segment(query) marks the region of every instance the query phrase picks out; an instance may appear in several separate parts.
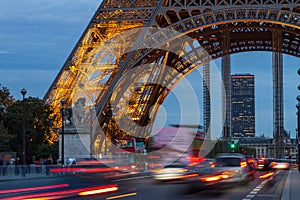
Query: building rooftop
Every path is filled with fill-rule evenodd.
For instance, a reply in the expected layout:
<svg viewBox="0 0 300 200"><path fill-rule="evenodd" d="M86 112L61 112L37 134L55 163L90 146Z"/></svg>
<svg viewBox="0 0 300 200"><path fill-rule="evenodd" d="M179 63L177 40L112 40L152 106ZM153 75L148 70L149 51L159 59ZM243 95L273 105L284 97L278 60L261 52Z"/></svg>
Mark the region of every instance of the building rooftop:
<svg viewBox="0 0 300 200"><path fill-rule="evenodd" d="M239 140L239 144L272 144L273 140L272 138L260 137L249 137L245 138L240 138Z"/></svg>

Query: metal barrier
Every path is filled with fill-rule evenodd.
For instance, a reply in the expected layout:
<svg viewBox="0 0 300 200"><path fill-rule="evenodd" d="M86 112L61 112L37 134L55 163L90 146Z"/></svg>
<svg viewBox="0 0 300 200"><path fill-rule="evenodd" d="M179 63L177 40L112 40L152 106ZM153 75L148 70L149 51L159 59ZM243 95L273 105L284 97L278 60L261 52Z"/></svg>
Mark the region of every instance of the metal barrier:
<svg viewBox="0 0 300 200"><path fill-rule="evenodd" d="M30 165L25 165L27 166L19 165L0 165L0 178L4 176L26 176L27 174L38 175L38 174L43 175L49 175L51 174L50 171L51 168L54 168L63 167L59 165L38 165L32 164ZM53 175L56 175L56 173L53 173Z"/></svg>

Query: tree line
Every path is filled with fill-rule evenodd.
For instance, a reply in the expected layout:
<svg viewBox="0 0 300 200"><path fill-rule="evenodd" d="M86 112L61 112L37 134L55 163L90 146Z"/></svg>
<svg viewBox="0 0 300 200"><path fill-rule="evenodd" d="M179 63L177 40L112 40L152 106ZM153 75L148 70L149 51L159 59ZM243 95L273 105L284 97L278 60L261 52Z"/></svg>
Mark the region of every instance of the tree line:
<svg viewBox="0 0 300 200"><path fill-rule="evenodd" d="M49 104L38 98L32 97L24 98L24 100L16 100L10 93L9 89L0 84L0 152L16 152L17 156L21 158L22 154L22 140L23 142L22 133L23 129L22 128L23 107L24 105L25 121L25 131L26 153L27 164L31 163L33 158L39 159L40 158L45 159L51 156L54 160L58 159L58 136L54 121L53 120L53 110Z"/></svg>

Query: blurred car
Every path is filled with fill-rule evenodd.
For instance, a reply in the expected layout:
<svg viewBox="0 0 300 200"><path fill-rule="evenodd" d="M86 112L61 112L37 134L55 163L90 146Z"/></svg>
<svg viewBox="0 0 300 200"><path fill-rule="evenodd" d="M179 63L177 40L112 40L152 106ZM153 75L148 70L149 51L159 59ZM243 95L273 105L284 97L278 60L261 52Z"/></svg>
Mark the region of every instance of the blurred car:
<svg viewBox="0 0 300 200"><path fill-rule="evenodd" d="M255 178L255 169L257 169L257 162L254 158L247 156L246 155L247 162L248 168L249 166L249 170L248 174L253 181Z"/></svg>
<svg viewBox="0 0 300 200"><path fill-rule="evenodd" d="M201 176L203 174L207 174L208 171L214 171L215 163L215 159L209 158L202 158L196 162L192 162L188 164L188 167L187 167L190 172L193 172L199 174Z"/></svg>
<svg viewBox="0 0 300 200"><path fill-rule="evenodd" d="M194 191L197 190L197 191L209 188L216 188L221 189L222 186L221 183L222 180L228 178L227 174L222 174L222 172L215 168L215 159L209 158L202 158L201 160L196 163L190 163L188 167L188 168L191 173L191 174L195 174L195 176L192 176L186 179L186 183L189 183L190 190Z"/></svg>
<svg viewBox="0 0 300 200"><path fill-rule="evenodd" d="M266 158L263 157L259 158L257 162L257 166L256 169L259 170L271 170L272 168L271 169L271 164L273 161L273 159L271 158Z"/></svg>
<svg viewBox="0 0 300 200"><path fill-rule="evenodd" d="M160 181L178 181L183 180L191 174L191 173L188 169L186 164L180 163L173 163L168 165L167 164L164 168L153 170L152 171L152 175L155 180Z"/></svg>
<svg viewBox="0 0 300 200"><path fill-rule="evenodd" d="M254 171L253 167L249 166L246 156L242 154L234 153L224 153L220 154L217 154L216 159L215 167L219 174L226 176L224 175L228 176L221 181L224 183L246 183L251 179L253 179L253 175Z"/></svg>
<svg viewBox="0 0 300 200"><path fill-rule="evenodd" d="M283 159L276 159L272 161L270 165L273 170L289 170L291 168L291 164L289 160Z"/></svg>

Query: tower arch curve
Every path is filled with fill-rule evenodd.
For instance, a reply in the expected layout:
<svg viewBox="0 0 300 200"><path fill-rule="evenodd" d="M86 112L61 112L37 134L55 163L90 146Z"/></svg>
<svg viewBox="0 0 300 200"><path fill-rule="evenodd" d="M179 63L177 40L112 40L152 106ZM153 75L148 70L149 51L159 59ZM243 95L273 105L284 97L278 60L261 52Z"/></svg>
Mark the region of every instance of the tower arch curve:
<svg viewBox="0 0 300 200"><path fill-rule="evenodd" d="M240 52L255 51L267 51L288 54L300 58L299 50L300 0L278 0L274 1L252 0L227 0L217 1L213 0L201 1L182 0L114 1L106 1L102 2L82 36L76 45L56 78L46 94L44 99L56 108L56 113L59 113L59 102L63 97L70 105L76 96L76 90L85 89L92 98L97 109L96 115L100 126L99 130L103 130L104 124L107 123L107 129L111 132L117 132L115 123L111 117L114 113L110 105L112 94L116 85L120 79L127 71L146 64L164 63L172 69L168 77L169 84L173 86L185 76L198 67L212 60ZM150 109L154 117L157 110L149 108L156 102L162 102L170 90L155 84L145 84L144 88L136 87L137 91L141 94L146 94L150 100L147 104L147 109L140 113L130 116L135 118L139 115L145 115ZM115 33L121 36L125 31L154 26L157 30L148 36L146 32L140 32L128 39L133 43L132 47L139 47L134 51L126 51L126 40L118 43L106 43ZM184 45L177 45L171 52L159 46L171 46L183 36L191 38L188 51L184 51ZM115 48L120 50L116 57L106 53ZM128 95L127 100L143 98L143 95ZM159 44L159 38L165 39L166 28L168 41ZM155 91L164 96L151 96L149 91ZM147 120L132 122L144 125ZM85 80L92 80L91 84L81 84ZM123 88L120 94L128 89ZM122 99L116 96L116 101ZM86 75L89 70L91 75ZM151 42L151 48L148 47Z"/></svg>

